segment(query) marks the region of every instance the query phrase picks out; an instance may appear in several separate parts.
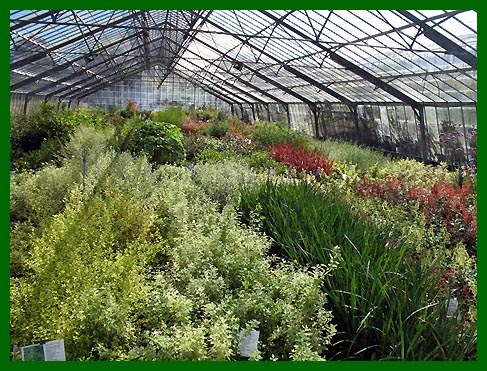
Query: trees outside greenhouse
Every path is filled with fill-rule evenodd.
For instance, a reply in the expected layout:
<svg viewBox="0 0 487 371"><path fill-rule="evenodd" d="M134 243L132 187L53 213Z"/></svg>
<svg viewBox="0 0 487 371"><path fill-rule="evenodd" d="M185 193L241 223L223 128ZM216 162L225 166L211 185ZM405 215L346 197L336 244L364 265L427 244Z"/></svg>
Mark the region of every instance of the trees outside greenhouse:
<svg viewBox="0 0 487 371"><path fill-rule="evenodd" d="M12 361L42 358L42 348L62 343L62 360L456 360L477 360L477 11L471 10L34 10L10 10L10 340Z"/></svg>

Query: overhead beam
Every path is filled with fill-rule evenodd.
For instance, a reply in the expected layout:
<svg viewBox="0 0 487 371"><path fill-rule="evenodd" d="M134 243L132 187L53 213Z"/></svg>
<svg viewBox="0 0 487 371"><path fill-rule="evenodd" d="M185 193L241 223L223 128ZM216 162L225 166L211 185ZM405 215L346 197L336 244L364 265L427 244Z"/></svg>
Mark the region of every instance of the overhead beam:
<svg viewBox="0 0 487 371"><path fill-rule="evenodd" d="M77 99L81 99L86 96L94 93L100 90L106 86L113 84L135 74L136 74L144 70L146 68L142 65L138 63L129 67L129 68L126 72L125 76L117 76L118 72L113 74L116 78L110 81L101 83L95 82L90 85L85 86L83 90L78 90L77 94L72 94L68 93L58 98L61 100L69 97L70 100L77 98ZM90 92L85 90L90 89Z"/></svg>
<svg viewBox="0 0 487 371"><path fill-rule="evenodd" d="M412 21L419 26L424 30L424 35L429 39L434 42L441 47L444 48L447 53L455 56L459 59L471 66L472 68L477 69L477 57L472 54L466 50L456 43L437 31L426 23L425 21L421 20L406 10L397 10L397 12L409 20Z"/></svg>
<svg viewBox="0 0 487 371"><path fill-rule="evenodd" d="M20 88L36 81L42 78L61 71L72 66L75 63L83 59L90 54L88 53L74 59L70 61L46 70L32 77L30 77L10 86L10 90L12 91ZM142 30L137 33L123 38L107 45L104 45L103 49L106 50L106 49L139 36L139 34L142 34ZM105 60L95 64L88 67L91 69L97 66L106 62ZM77 72L83 73L87 72L80 67L81 70ZM92 53L97 53L102 50L95 51ZM127 53L123 53L122 55ZM119 55L115 56L118 57Z"/></svg>
<svg viewBox="0 0 487 371"><path fill-rule="evenodd" d="M237 75L232 73L228 71L224 71L235 78L241 83L255 90L273 100L281 104L286 104L285 102L264 90L255 85L248 81L243 79ZM203 41L196 36L193 38L198 42L202 44L206 47L212 50L218 54L226 58L231 62L233 61L231 57L221 51L213 46ZM195 55L198 55L194 52L187 50Z"/></svg>
<svg viewBox="0 0 487 371"><path fill-rule="evenodd" d="M51 10L46 12L29 19L23 19L13 20L18 23L10 27L10 32L12 32L28 24L35 23L40 20L50 16L60 11Z"/></svg>
<svg viewBox="0 0 487 371"><path fill-rule="evenodd" d="M283 68L288 72L316 87L339 100L341 102L348 105L353 103L351 101L342 95L330 88L308 76L303 73L295 68L288 65L284 63ZM261 54L274 61L278 63L282 63L282 61L272 55L268 53L264 50L254 45L250 44L248 40L244 39L239 36L232 34L232 36L241 42L252 48ZM223 31L227 31L223 27L213 22L208 22L213 26ZM283 19L279 19L278 22L283 22Z"/></svg>
<svg viewBox="0 0 487 371"><path fill-rule="evenodd" d="M60 80L55 82L51 85L41 87L30 93L28 93L32 95L43 91L44 90L48 89L53 85L59 84L68 80L72 77L76 77L85 71L77 71L77 72ZM137 45L126 51L117 55L113 58L119 58L130 54L142 48L142 45ZM63 91L71 88L71 86L65 86L60 89L55 91L56 92L49 93L49 97L50 96L56 95ZM77 85L94 79L94 77L89 77L80 81L76 81L72 84ZM94 65L90 66L91 69L99 65L106 63L107 62L103 60ZM153 40L154 43L163 39L162 35L161 37ZM97 72L97 74L104 74L107 70L106 68L105 70ZM142 57L138 55L128 61L132 61L138 58ZM128 62L125 59L124 63Z"/></svg>
<svg viewBox="0 0 487 371"><path fill-rule="evenodd" d="M90 76L78 81L74 81L71 85L61 87L61 88L49 93L48 97L60 94L62 92L76 87L76 85L81 86L81 89L85 88L81 85L93 81L100 81L100 79L96 79L96 77ZM28 93L29 95L33 95L38 93L51 87L53 85L39 88L32 92ZM117 70L111 73L113 74L107 76L103 76L104 79L108 79L109 77L121 72ZM76 76L81 74L81 72L76 72L78 73L68 76L68 80L69 80ZM136 56L131 59L125 61L124 63L131 62L140 58ZM55 85L59 84L64 81L56 81Z"/></svg>
<svg viewBox="0 0 487 371"><path fill-rule="evenodd" d="M419 102L380 79L349 60L339 55L331 49L325 46L318 41L310 37L300 30L286 22L281 22L281 26L289 30L305 40L326 52L331 60L376 86L377 87L405 103L414 107L419 107ZM276 22L280 19L269 12L261 9L260 12Z"/></svg>
<svg viewBox="0 0 487 371"><path fill-rule="evenodd" d="M255 102L252 102L245 98L241 96L237 95L237 93L231 91L219 84L217 89L222 91L226 93L226 94L230 94L236 97L237 102L241 102L242 101L248 104L252 104ZM191 73L199 77L202 81L202 82L206 82L203 80L208 80L208 78L204 76L202 76L200 72L191 71L185 67L181 66L179 68L183 68L191 74ZM211 85L215 85L216 87L216 83L210 81L206 81L207 84L211 86ZM256 99L256 98L249 94L246 95L249 95L252 99ZM240 92L244 93L246 92L242 90L237 88Z"/></svg>
<svg viewBox="0 0 487 371"><path fill-rule="evenodd" d="M135 17L144 11L139 11L110 23L106 25L90 31L84 34L79 35L73 38L60 43L41 52L36 53L30 56L10 64L10 69L15 69L43 58L49 54L59 49L78 41L95 34L103 31L108 28L112 25L116 25L120 23L124 22Z"/></svg>
<svg viewBox="0 0 487 371"><path fill-rule="evenodd" d="M261 103L265 103L263 100L255 96L251 93L246 91L235 85L232 85L231 87L241 93L250 97L250 98L255 100ZM213 77L217 79L221 82L222 86L227 84L229 83L222 78L208 71L204 71L209 74ZM185 60L189 63L194 66L199 67L198 65L188 60Z"/></svg>

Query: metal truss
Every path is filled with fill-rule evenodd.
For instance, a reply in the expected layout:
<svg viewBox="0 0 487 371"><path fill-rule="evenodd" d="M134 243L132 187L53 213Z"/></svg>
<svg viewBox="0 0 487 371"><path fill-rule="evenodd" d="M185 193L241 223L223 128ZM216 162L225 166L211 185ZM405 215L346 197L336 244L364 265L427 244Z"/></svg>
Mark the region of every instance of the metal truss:
<svg viewBox="0 0 487 371"><path fill-rule="evenodd" d="M216 10L211 11L181 10L42 10L32 11L10 11L10 88L12 92L25 92L27 100L36 95L42 95L47 99L70 100L79 99L146 70L160 67L155 83L160 86L171 72L227 102L255 105L306 103L317 118L320 103L344 103L355 116L359 104L405 104L414 108L420 122L424 106L459 105L477 105L477 14L474 10L388 11L306 10L280 11L276 10L246 11Z"/></svg>

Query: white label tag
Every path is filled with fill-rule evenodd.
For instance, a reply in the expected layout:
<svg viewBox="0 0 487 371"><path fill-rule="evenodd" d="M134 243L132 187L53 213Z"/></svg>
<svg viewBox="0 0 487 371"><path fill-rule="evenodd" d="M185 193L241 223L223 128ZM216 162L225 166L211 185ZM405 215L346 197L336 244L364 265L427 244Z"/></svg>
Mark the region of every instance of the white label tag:
<svg viewBox="0 0 487 371"><path fill-rule="evenodd" d="M246 357L250 357L253 352L257 351L258 341L260 331L256 330L252 330L244 337L246 330L240 330L240 344L239 348L240 350L240 355Z"/></svg>

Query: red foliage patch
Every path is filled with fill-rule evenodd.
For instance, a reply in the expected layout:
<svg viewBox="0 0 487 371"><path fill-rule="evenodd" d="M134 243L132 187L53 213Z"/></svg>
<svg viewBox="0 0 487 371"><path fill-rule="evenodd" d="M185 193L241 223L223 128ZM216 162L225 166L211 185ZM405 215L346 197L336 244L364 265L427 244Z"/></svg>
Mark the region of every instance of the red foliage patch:
<svg viewBox="0 0 487 371"><path fill-rule="evenodd" d="M206 123L202 122L191 121L183 124L181 127L182 132L188 134L198 134L206 125Z"/></svg>
<svg viewBox="0 0 487 371"><path fill-rule="evenodd" d="M270 145L269 150L270 154L276 161L281 162L296 169L298 173L304 172L317 175L317 171L320 174L324 173L329 176L332 173L333 161L316 151L311 152L307 151L303 146L295 147L289 143L288 144Z"/></svg>

